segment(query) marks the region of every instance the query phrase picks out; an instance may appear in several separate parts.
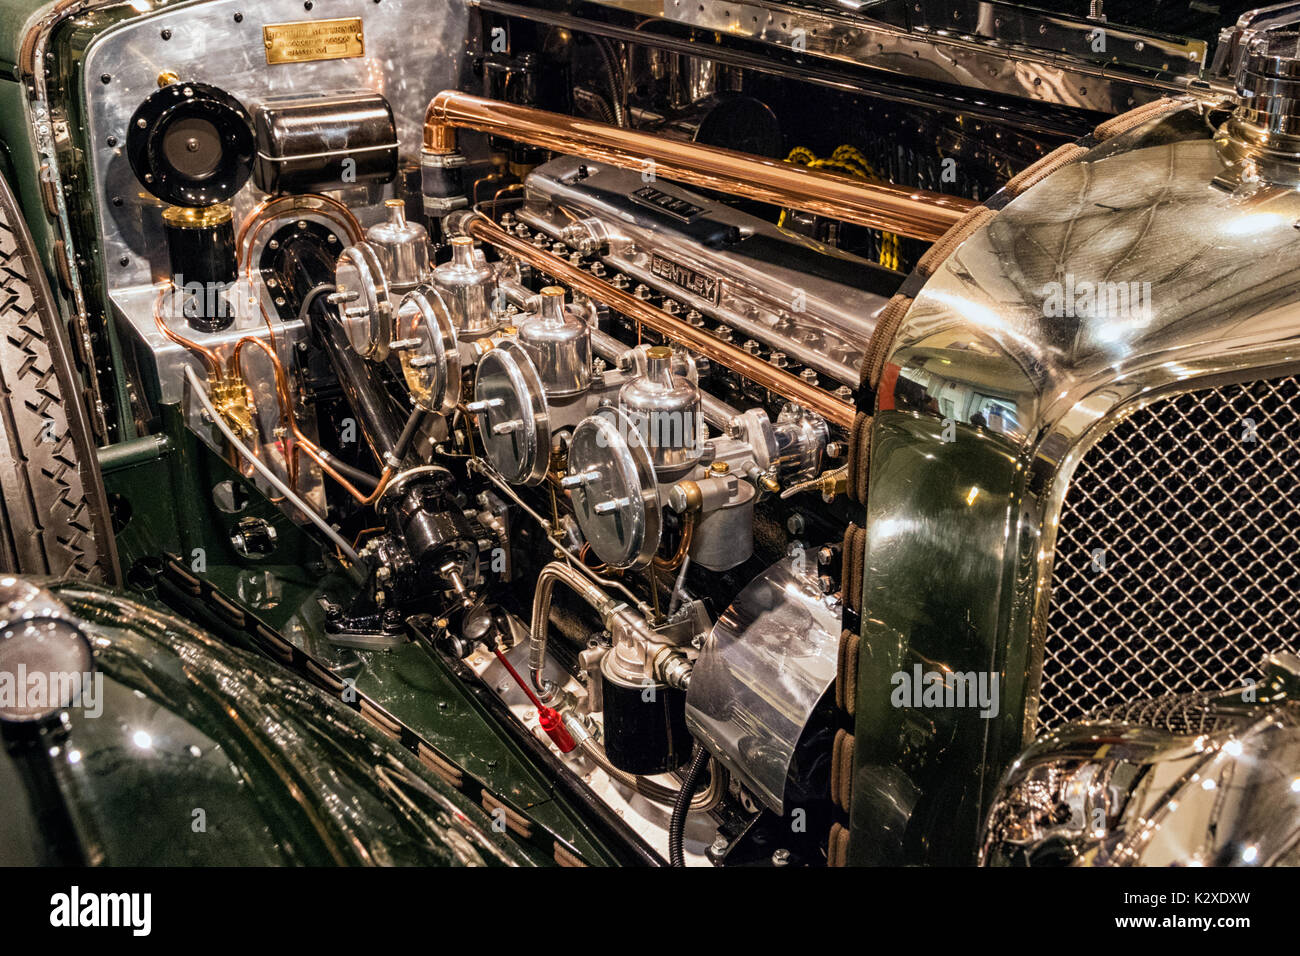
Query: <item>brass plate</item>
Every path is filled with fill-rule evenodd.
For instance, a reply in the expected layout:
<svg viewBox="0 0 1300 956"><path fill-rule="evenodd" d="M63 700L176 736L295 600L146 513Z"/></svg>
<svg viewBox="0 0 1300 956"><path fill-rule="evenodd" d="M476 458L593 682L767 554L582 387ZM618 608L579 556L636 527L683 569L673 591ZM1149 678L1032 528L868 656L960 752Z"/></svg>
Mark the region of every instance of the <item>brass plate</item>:
<svg viewBox="0 0 1300 956"><path fill-rule="evenodd" d="M262 28L267 65L358 57L364 55L364 38L362 18L338 18L267 25Z"/></svg>

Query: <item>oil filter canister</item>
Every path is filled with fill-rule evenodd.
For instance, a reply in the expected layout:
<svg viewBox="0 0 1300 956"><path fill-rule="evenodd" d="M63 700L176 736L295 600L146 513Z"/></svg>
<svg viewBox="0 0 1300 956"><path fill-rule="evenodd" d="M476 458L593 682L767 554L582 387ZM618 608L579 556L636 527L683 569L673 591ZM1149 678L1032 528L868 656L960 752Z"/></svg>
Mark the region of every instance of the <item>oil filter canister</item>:
<svg viewBox="0 0 1300 956"><path fill-rule="evenodd" d="M601 668L604 711L605 752L612 764L625 772L643 775L669 772L682 766L691 756L693 740L685 720L686 691L648 680L631 683L608 667L614 654L605 654Z"/></svg>

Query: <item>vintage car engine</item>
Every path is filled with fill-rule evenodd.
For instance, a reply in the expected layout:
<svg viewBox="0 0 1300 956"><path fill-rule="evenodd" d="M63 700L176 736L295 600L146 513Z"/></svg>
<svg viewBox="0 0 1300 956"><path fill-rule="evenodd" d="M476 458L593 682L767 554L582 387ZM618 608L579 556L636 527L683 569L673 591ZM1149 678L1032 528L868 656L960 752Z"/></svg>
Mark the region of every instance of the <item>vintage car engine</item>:
<svg viewBox="0 0 1300 956"><path fill-rule="evenodd" d="M1161 583L1146 590L1149 642L1129 636L1140 604L1097 579L1126 572L1128 531L1173 507L1126 471L1148 443L1121 424L1170 394L1291 374L1293 335L1262 324L1294 307L1295 281L1269 272L1252 285L1229 275L1294 256L1296 165L1295 35L1285 20L1243 18L1207 63L1219 6L1164 29L1139 10L1092 3L1050 14L1009 3L681 3L382 0L208 2L71 5L32 29L67 52L29 74L37 158L67 261L62 265L125 585L344 700L546 862L765 865L1177 861L1177 839L1138 849L1139 767L1163 767L1172 744L1139 732L1128 699L1171 660L1192 677L1157 689L1179 695L1216 693L1267 658L1278 729L1263 732L1220 696L1213 729L1250 725L1258 746L1294 727L1295 635L1286 633L1289 560L1257 542L1222 549L1277 555L1252 601L1267 640L1234 636L1253 611L1191 612ZM1098 275L1122 285L1128 310L1043 305L1054 282L1067 298ZM1059 822L1062 806L1103 776L1117 787L1077 805L1103 806L1106 834ZM1142 545L1170 551L1138 578L1220 545L1166 529ZM1221 266L1179 259L1178 214ZM1124 745L1091 757L1093 720L1124 723ZM1095 467L1091 444L1113 426L1126 443ZM1182 439L1153 440L1180 475ZM62 609L103 603L55 588ZM1229 860L1237 850L1210 838L1195 845ZM1294 831L1266 829L1281 858ZM1206 344L1240 329L1219 360ZM1289 391L1264 422L1288 421ZM1259 472L1290 483L1294 462ZM1188 496L1223 483L1190 476ZM968 685L972 706L942 699Z"/></svg>

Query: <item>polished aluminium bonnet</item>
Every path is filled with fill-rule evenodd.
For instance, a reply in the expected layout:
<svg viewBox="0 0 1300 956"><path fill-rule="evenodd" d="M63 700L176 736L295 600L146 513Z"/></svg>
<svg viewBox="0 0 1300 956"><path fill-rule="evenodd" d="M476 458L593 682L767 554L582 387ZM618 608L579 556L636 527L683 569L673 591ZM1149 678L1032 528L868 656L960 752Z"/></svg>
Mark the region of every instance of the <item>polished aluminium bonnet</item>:
<svg viewBox="0 0 1300 956"><path fill-rule="evenodd" d="M953 780L1009 764L1036 732L1049 609L1069 596L1050 587L1063 500L1083 456L1120 420L1165 396L1294 374L1300 354L1300 277L1293 266L1300 252L1300 196L1293 187L1259 182L1223 183L1230 163L1214 140L1234 104L1189 99L1100 144L1013 198L997 197L998 215L958 246L917 293L888 354L872 429L862 641L887 653L861 656L858 677L859 766L855 770L853 827L880 827L885 806L895 807L891 833L932 827L907 815ZM878 706L893 674L917 664L960 672L995 673L999 678L999 714ZM849 847L852 862L955 862L966 846L908 843L901 838ZM953 803L948 828L965 835L977 832L983 796L973 791ZM1206 637L1186 626L1172 588L1156 614L1187 649ZM1153 635L1132 631L1108 668L1136 662ZM1091 562L1115 572L1115 541L1101 540L1080 552ZM864 719L869 725L873 765L890 769L870 777L861 762ZM1144 520L1147 509L1135 495L1129 526ZM1136 494L1142 487L1102 487L1110 495ZM911 797L894 800L901 781ZM1206 546L1231 550L1224 539Z"/></svg>

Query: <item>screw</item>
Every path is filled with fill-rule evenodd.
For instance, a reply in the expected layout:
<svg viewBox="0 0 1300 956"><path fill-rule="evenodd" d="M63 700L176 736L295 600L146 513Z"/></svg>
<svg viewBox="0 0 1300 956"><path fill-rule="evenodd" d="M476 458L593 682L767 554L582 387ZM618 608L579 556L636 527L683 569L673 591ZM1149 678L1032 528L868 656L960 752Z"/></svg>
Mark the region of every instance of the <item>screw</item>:
<svg viewBox="0 0 1300 956"><path fill-rule="evenodd" d="M118 143L117 136L111 135L106 138L106 144L110 147L116 147Z"/></svg>
<svg viewBox="0 0 1300 956"><path fill-rule="evenodd" d="M779 867L788 865L790 861L790 854L788 850L784 849L777 849L772 855L772 864Z"/></svg>
<svg viewBox="0 0 1300 956"><path fill-rule="evenodd" d="M106 85L110 83L112 78L109 73L103 73L100 77L100 82Z"/></svg>
<svg viewBox="0 0 1300 956"><path fill-rule="evenodd" d="M170 40L172 36L172 31L169 29L165 29L161 31L161 38L165 41Z"/></svg>
<svg viewBox="0 0 1300 956"><path fill-rule="evenodd" d="M722 855L728 848L729 844L726 838L722 836L718 836L711 845L710 850L716 855Z"/></svg>
<svg viewBox="0 0 1300 956"><path fill-rule="evenodd" d="M233 18L236 23L241 23L243 20L243 15L240 11L234 14Z"/></svg>
<svg viewBox="0 0 1300 956"><path fill-rule="evenodd" d="M119 260L119 265L123 267L128 266L130 262L129 257L123 255Z"/></svg>

